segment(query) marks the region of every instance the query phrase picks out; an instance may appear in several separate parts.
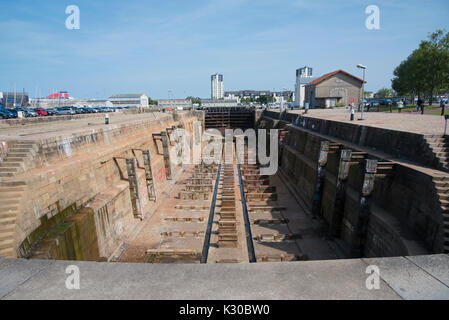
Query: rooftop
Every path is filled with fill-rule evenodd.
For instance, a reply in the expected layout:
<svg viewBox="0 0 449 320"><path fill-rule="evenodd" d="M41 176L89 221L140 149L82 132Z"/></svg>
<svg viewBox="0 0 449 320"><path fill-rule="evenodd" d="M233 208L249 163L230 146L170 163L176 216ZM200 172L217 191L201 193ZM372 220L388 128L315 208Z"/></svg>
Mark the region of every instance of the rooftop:
<svg viewBox="0 0 449 320"><path fill-rule="evenodd" d="M314 85L318 84L331 77L339 73L343 73L361 82L367 83L361 79L351 74L340 69L340 70L335 71L324 75L306 84L307 85Z"/></svg>
<svg viewBox="0 0 449 320"><path fill-rule="evenodd" d="M145 94L141 93L139 94L115 94L110 96L109 99L120 98L139 98L143 95Z"/></svg>

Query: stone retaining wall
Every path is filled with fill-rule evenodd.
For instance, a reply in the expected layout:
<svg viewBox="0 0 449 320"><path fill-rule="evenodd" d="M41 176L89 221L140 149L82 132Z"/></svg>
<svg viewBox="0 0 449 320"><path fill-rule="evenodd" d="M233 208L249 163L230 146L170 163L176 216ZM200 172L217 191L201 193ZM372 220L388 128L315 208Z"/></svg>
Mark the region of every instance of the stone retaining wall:
<svg viewBox="0 0 449 320"><path fill-rule="evenodd" d="M373 191L368 198L370 205L368 222L363 237L363 256L383 256L404 255L433 252L437 253L442 252L442 216L441 205L436 193L432 175L396 163L391 173L376 175ZM263 115L258 124L262 128L280 128L289 131L281 146L280 167L284 181L290 186L298 201L311 215L317 215L313 211L315 207L319 208L318 217L328 229L335 216L335 204L341 149L348 148L343 144L334 152L329 152L326 165L321 194L316 192L318 159L321 142L326 141L334 143L331 135L326 139L324 135L316 134L311 130L289 125L287 121L282 121ZM351 249L355 243L357 223L360 219L361 194L364 181L364 172L363 161L358 163L351 159L345 186L342 210L341 224L336 235L332 237L346 256L355 256ZM367 158L386 161L368 152Z"/></svg>
<svg viewBox="0 0 449 320"><path fill-rule="evenodd" d="M43 237L49 229L64 219L54 219L43 227L44 222L59 216L70 208L69 215L86 206L90 207L94 212L100 256L106 258L116 249L116 245L125 238L140 221L134 217L130 199L130 195L125 158L137 157L138 163L137 174L141 207L148 207L149 201L141 152L133 149L150 149L152 167L156 189L164 189L167 182L165 176L163 156L157 150L152 138L152 133L158 133L174 125L182 125L191 132L196 117L186 113L175 122L171 115L164 115L152 120L138 121L127 125L113 126L108 130L99 130L95 132L85 132L67 137L38 141L39 151L37 157L40 164L13 178L26 182L26 188L23 198L23 210L17 218L16 246L19 257L28 255L37 241Z"/></svg>

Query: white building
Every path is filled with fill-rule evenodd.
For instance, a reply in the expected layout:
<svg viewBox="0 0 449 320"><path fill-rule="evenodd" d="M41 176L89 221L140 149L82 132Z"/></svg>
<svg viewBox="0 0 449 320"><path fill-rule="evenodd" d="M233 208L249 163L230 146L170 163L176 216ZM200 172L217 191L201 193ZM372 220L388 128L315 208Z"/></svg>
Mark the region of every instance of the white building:
<svg viewBox="0 0 449 320"><path fill-rule="evenodd" d="M111 96L110 96L108 100L115 106L129 106L144 107L148 107L149 103L148 101L148 97L144 94L116 94Z"/></svg>
<svg viewBox="0 0 449 320"><path fill-rule="evenodd" d="M296 75L295 94L294 107L297 108L302 108L304 107L305 95L305 84L306 84L314 80L312 76L312 73L313 69L309 67L306 66L304 67L296 70Z"/></svg>
<svg viewBox="0 0 449 320"><path fill-rule="evenodd" d="M170 108L182 110L183 109L191 109L192 107L192 100L190 99L159 99L158 102L158 107L163 108Z"/></svg>
<svg viewBox="0 0 449 320"><path fill-rule="evenodd" d="M218 107L236 107L239 105L238 104L237 100L223 100L211 99L207 99L205 100L201 100L201 105L203 108Z"/></svg>
<svg viewBox="0 0 449 320"><path fill-rule="evenodd" d="M211 99L223 99L224 97L223 81L223 77L222 75L218 73L211 76Z"/></svg>

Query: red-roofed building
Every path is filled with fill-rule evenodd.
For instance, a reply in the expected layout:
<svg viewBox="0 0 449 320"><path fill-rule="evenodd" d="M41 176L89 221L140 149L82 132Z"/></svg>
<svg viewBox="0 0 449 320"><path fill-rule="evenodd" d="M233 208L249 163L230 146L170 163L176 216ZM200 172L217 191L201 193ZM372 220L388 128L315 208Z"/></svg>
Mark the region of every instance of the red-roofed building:
<svg viewBox="0 0 449 320"><path fill-rule="evenodd" d="M50 94L51 95L47 96L47 99L70 99L70 97L68 93L69 92L62 91L61 92Z"/></svg>
<svg viewBox="0 0 449 320"><path fill-rule="evenodd" d="M311 108L324 108L335 107L341 105L348 106L352 100L356 107L361 101L363 80L342 70L338 70L324 75L310 82L305 85L305 102L308 103Z"/></svg>

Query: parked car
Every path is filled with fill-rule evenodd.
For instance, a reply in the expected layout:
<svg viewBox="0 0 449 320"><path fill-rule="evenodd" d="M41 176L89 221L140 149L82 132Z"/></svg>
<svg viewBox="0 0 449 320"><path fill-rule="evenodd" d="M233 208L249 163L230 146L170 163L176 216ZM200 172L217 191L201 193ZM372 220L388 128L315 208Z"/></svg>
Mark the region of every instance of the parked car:
<svg viewBox="0 0 449 320"><path fill-rule="evenodd" d="M43 109L41 110L45 110L49 116L57 115L57 112L53 109Z"/></svg>
<svg viewBox="0 0 449 320"><path fill-rule="evenodd" d="M88 109L90 113L97 113L100 111L95 108L91 107L86 107L86 109Z"/></svg>
<svg viewBox="0 0 449 320"><path fill-rule="evenodd" d="M411 104L411 101L407 99L403 99L403 101L405 105L410 104Z"/></svg>
<svg viewBox="0 0 449 320"><path fill-rule="evenodd" d="M379 105L379 100L375 99L372 99L368 101L367 104L368 109L372 107L378 107Z"/></svg>
<svg viewBox="0 0 449 320"><path fill-rule="evenodd" d="M39 108L34 108L36 109L32 109L40 116L47 116L48 114L48 113L45 109Z"/></svg>
<svg viewBox="0 0 449 320"><path fill-rule="evenodd" d="M379 102L381 105L389 106L392 105L392 100L388 99L380 99Z"/></svg>
<svg viewBox="0 0 449 320"><path fill-rule="evenodd" d="M74 110L76 114L84 114L88 112L81 107L76 107L72 110Z"/></svg>
<svg viewBox="0 0 449 320"><path fill-rule="evenodd" d="M0 111L0 118L3 119L9 119L16 118L17 116L17 115L7 109L5 109L1 108Z"/></svg>
<svg viewBox="0 0 449 320"><path fill-rule="evenodd" d="M24 108L17 108L14 110L19 111L20 111L24 113L25 117L36 117L39 115L36 112L30 109Z"/></svg>
<svg viewBox="0 0 449 320"><path fill-rule="evenodd" d="M9 112L13 115L13 118L17 118L18 117L18 113L16 109L3 109Z"/></svg>
<svg viewBox="0 0 449 320"><path fill-rule="evenodd" d="M55 111L58 112L59 115L71 115L75 114L75 110L74 112L73 107L59 107L55 108Z"/></svg>

